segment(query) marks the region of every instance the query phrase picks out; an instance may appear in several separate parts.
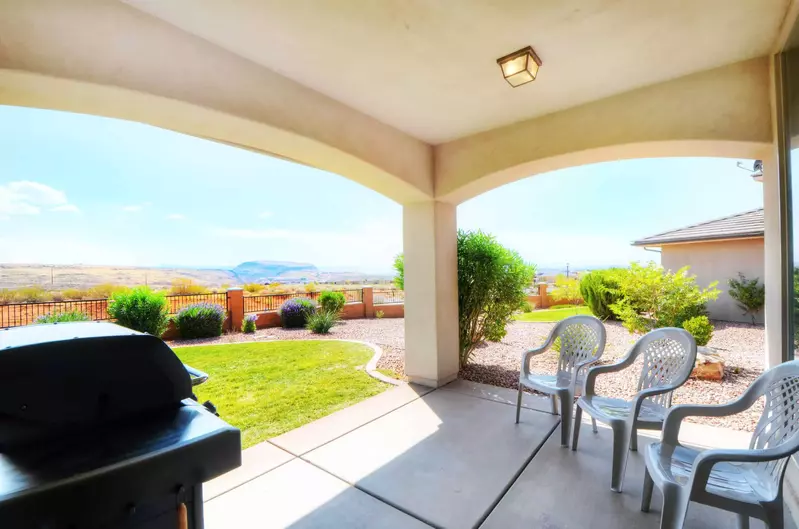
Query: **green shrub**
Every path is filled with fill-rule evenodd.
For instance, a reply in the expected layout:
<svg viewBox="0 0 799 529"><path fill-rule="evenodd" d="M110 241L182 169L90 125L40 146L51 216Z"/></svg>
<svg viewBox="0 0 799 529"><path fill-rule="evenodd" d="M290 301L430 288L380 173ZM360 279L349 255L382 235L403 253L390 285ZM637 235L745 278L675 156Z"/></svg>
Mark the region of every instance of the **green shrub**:
<svg viewBox="0 0 799 529"><path fill-rule="evenodd" d="M582 301L582 297L580 289L580 279L568 277L560 273L555 280L555 285L551 295L555 301L561 301L572 304L580 304Z"/></svg>
<svg viewBox="0 0 799 529"><path fill-rule="evenodd" d="M342 292L328 291L323 291L319 297L319 302L321 310L325 312L329 312L339 316L346 303L346 297Z"/></svg>
<svg viewBox="0 0 799 529"><path fill-rule="evenodd" d="M108 311L109 317L121 325L140 332L144 332L160 337L166 329L169 321L167 303L165 296L162 292L154 292L146 287L137 287L130 291L118 291L114 293L109 304Z"/></svg>
<svg viewBox="0 0 799 529"><path fill-rule="evenodd" d="M42 324L68 322L75 322L92 321L88 314L75 310L71 311L56 313L51 313L38 317L34 322L34 324Z"/></svg>
<svg viewBox="0 0 799 529"><path fill-rule="evenodd" d="M731 297L737 301L739 307L744 311L743 314L751 316L752 324L756 323L755 316L763 308L765 300L765 286L759 283L759 279L748 280L742 273L738 273L739 279L729 279L727 284L731 287L728 292Z"/></svg>
<svg viewBox="0 0 799 529"><path fill-rule="evenodd" d="M522 303L522 305L521 309L523 313L529 313L533 311L535 307L535 304L531 302L527 301L526 301Z"/></svg>
<svg viewBox="0 0 799 529"><path fill-rule="evenodd" d="M42 287L34 284L33 286L20 288L16 290L16 298L18 302L33 303L40 302L48 300L50 297L49 293Z"/></svg>
<svg viewBox="0 0 799 529"><path fill-rule="evenodd" d="M242 327L242 333L248 334L255 333L257 328L256 324L257 316L256 314L250 314L244 317Z"/></svg>
<svg viewBox="0 0 799 529"><path fill-rule="evenodd" d="M476 346L486 340L499 342L506 334L506 326L510 321L513 314L526 299L525 289L531 284L535 273L535 266L525 263L519 254L502 246L493 236L479 232L459 231L457 241L460 365L465 366L469 361Z"/></svg>
<svg viewBox="0 0 799 529"><path fill-rule="evenodd" d="M695 284L695 277L687 274L689 267L683 267L674 274L651 262L645 267L633 262L630 268L619 275L619 300L609 306L630 332L644 332L661 327L682 327L683 322L694 317L707 315L706 302L717 299L719 292L715 287L718 282L713 282L706 289L702 289Z"/></svg>
<svg viewBox="0 0 799 529"><path fill-rule="evenodd" d="M682 327L694 337L698 346L705 346L711 340L714 328L707 316L696 316L683 322Z"/></svg>
<svg viewBox="0 0 799 529"><path fill-rule="evenodd" d="M327 334L339 319L336 313L322 310L310 315L307 319L306 328L316 334Z"/></svg>
<svg viewBox="0 0 799 529"><path fill-rule="evenodd" d="M404 254L400 253L395 257L393 265L396 273L395 277L393 278L393 282L397 289L404 290Z"/></svg>
<svg viewBox="0 0 799 529"><path fill-rule="evenodd" d="M384 316L384 311L380 310L377 310L375 313L375 317L378 319L382 319Z"/></svg>
<svg viewBox="0 0 799 529"><path fill-rule="evenodd" d="M316 312L316 308L314 304L311 300L304 298L294 298L284 302L278 311L280 315L282 324L284 328L301 328L305 326L309 317Z"/></svg>
<svg viewBox="0 0 799 529"><path fill-rule="evenodd" d="M183 307L174 318L174 323L182 338L187 339L215 337L219 336L222 334L226 313L225 309L220 305L211 303L195 303Z"/></svg>
<svg viewBox="0 0 799 529"><path fill-rule="evenodd" d="M594 316L602 320L613 319L617 319L610 306L619 301L620 297L619 288L619 275L624 272L619 269L608 269L606 270L597 270L589 272L581 277L580 284L580 292L582 297Z"/></svg>
<svg viewBox="0 0 799 529"><path fill-rule="evenodd" d="M468 363L476 346L485 341L499 341L507 334L506 327L513 315L527 298L525 290L532 282L535 274L536 265L525 263L518 253L504 247L492 236L479 231L471 232L459 230L457 241L460 366ZM401 253L396 258L394 265L396 272L395 285L402 290L404 286L404 259Z"/></svg>

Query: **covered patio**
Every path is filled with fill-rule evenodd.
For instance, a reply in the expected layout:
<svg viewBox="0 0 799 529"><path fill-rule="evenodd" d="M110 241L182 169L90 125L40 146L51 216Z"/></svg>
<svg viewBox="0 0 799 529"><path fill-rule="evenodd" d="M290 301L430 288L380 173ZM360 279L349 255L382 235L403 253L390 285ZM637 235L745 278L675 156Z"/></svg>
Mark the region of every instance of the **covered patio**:
<svg viewBox="0 0 799 529"><path fill-rule="evenodd" d="M244 451L243 466L204 485L206 525L210 529L230 527L357 528L491 528L526 527L561 528L658 528L661 496L655 491L651 513L640 512L644 467L642 453L631 453L623 494L610 491L611 431L602 427L593 435L589 421L582 424L582 438L577 452L561 447L557 430L559 418L550 414L548 400L526 394L520 424L514 424L515 391L459 380L436 389L413 385L402 386ZM741 432L687 423L681 432L681 441L701 447L747 447L749 437ZM692 503L685 528L719 529L736 526L735 514ZM641 435L639 449L656 439L651 435ZM762 523L752 520L752 527L763 527Z"/></svg>
<svg viewBox="0 0 799 529"><path fill-rule="evenodd" d="M513 398L506 390L458 382L459 356L456 236L458 204L505 183L566 167L621 159L700 156L763 161L766 368L793 358L793 270L789 150L791 141L787 60L799 6L798 0L712 0L699 2L569 1L433 2L138 0L0 0L0 103L83 113L136 121L291 160L344 176L402 203L405 270L405 371L411 383L247 450L244 466L205 485L207 527L527 527L576 528L658 527L660 498L656 491L652 513L639 512L643 465L640 454L631 454L624 494L611 493L609 431L583 432L579 451L563 450L554 434L559 422L536 397L529 397L519 425L514 424ZM534 82L513 89L505 80L496 59L531 45L543 63ZM734 515L692 504L685 527L718 528L734 526ZM688 442L705 446L745 445L739 436L698 427L687 430ZM787 479L786 502L795 505L796 489Z"/></svg>

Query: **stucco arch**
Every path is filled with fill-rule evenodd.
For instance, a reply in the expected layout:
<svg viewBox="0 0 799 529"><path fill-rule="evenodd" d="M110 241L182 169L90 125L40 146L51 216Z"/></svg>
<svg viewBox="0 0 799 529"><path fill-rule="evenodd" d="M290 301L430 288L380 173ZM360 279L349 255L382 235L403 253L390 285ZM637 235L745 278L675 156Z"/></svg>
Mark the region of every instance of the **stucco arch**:
<svg viewBox="0 0 799 529"><path fill-rule="evenodd" d="M0 2L0 104L55 109L132 120L269 153L345 176L403 204L428 199L433 195L432 148L425 143L281 75L123 3L92 0L83 8L58 0L43 0L34 2Z"/></svg>
<svg viewBox="0 0 799 529"><path fill-rule="evenodd" d="M770 63L768 58L759 58L688 76L626 93L440 145L435 148L437 200L457 204L494 188L529 176L564 168L619 159L696 156L742 158L769 158L773 150L770 97Z"/></svg>
<svg viewBox="0 0 799 529"><path fill-rule="evenodd" d="M261 152L335 173L357 182L401 203L423 199L428 194L401 178L352 154L318 140L260 122L177 100L111 86L107 86L11 70L0 70L0 104L57 110L135 121L186 134Z"/></svg>

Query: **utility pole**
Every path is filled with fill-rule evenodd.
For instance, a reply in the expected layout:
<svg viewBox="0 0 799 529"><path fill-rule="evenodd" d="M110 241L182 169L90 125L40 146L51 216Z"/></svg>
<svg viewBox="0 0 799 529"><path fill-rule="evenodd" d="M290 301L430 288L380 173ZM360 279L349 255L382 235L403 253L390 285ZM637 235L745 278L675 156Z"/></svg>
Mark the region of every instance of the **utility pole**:
<svg viewBox="0 0 799 529"><path fill-rule="evenodd" d="M566 266L566 278L569 278L570 271L569 267L569 263L567 261Z"/></svg>
<svg viewBox="0 0 799 529"><path fill-rule="evenodd" d="M54 268L55 267L51 266L51 286L55 285L54 284Z"/></svg>

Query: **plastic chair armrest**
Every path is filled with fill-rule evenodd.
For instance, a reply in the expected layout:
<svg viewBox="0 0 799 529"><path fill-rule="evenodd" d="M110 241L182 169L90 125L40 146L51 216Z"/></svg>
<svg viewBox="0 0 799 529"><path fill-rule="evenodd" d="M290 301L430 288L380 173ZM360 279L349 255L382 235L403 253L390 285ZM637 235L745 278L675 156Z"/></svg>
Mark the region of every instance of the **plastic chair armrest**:
<svg viewBox="0 0 799 529"><path fill-rule="evenodd" d="M543 346L533 349L528 350L523 352L521 356L521 370L520 372L522 376L529 375L529 360L533 357L544 353L550 348L551 344L548 342L543 345Z"/></svg>
<svg viewBox="0 0 799 529"><path fill-rule="evenodd" d="M662 439L663 443L674 446L678 443L678 437L681 424L684 419L691 416L698 417L722 417L736 414L745 410L735 405L740 401L734 401L730 403L717 405L679 405L675 406L669 410L664 421Z"/></svg>

